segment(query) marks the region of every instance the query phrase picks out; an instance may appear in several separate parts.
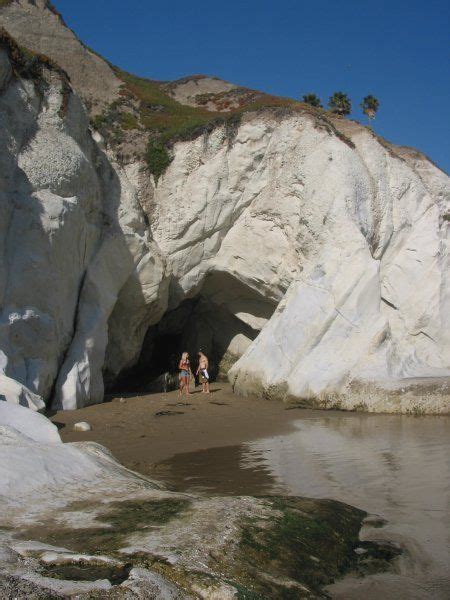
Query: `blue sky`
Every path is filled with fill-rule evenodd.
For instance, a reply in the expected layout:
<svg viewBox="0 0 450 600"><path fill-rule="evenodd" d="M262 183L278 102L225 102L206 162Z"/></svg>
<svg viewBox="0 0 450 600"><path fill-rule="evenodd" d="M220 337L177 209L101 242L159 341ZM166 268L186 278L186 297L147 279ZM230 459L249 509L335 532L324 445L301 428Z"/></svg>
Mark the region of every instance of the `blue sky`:
<svg viewBox="0 0 450 600"><path fill-rule="evenodd" d="M364 95L371 93L379 98L381 105L374 126L377 132L393 142L416 147L426 153L442 168L450 174L450 3L446 0L382 0L369 2L365 0L239 0L174 0L165 2L148 0L95 0L88 2L77 0L53 0L65 19L83 41L121 68L145 77L168 80L199 73L214 75L232 82L276 94L298 98L307 91L316 93L326 102L335 90L347 92L354 102L353 118L363 119L358 105Z"/></svg>

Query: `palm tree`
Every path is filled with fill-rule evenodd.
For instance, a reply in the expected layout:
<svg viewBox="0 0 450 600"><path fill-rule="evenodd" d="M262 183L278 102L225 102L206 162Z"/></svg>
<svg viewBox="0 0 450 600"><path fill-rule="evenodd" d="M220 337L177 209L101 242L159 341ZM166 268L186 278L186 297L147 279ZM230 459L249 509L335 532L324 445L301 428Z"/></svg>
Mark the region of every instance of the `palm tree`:
<svg viewBox="0 0 450 600"><path fill-rule="evenodd" d="M340 92L335 92L330 98L328 105L331 111L336 114L343 116L351 114L351 107L352 109L351 101L346 93Z"/></svg>
<svg viewBox="0 0 450 600"><path fill-rule="evenodd" d="M322 106L320 98L315 94L313 93L309 93L311 94L307 94L303 95L303 102L310 105L314 107L322 108Z"/></svg>
<svg viewBox="0 0 450 600"><path fill-rule="evenodd" d="M363 100L360 106L363 111L363 113L367 116L369 120L369 125L371 122L375 117L378 110L380 104L378 99L372 95L367 95Z"/></svg>

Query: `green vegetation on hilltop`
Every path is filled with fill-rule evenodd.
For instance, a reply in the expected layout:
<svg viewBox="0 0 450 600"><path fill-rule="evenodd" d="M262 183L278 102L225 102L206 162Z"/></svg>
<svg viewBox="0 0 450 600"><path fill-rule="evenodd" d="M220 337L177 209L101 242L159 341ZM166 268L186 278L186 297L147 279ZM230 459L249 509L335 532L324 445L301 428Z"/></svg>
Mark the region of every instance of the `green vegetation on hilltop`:
<svg viewBox="0 0 450 600"><path fill-rule="evenodd" d="M322 108L322 104L320 99L317 95L313 93L311 93L303 95L303 102L310 105L315 107Z"/></svg>
<svg viewBox="0 0 450 600"><path fill-rule="evenodd" d="M170 96L162 83L135 76L115 68L116 74L125 83L122 93L123 97L132 96L140 102L140 115L142 125L148 130L156 133L162 143L171 142L189 138L198 134L199 130L216 125L217 123L236 122L236 116L245 112L270 107L301 107L305 108L305 104L292 99L274 96L251 90L240 89L216 94L202 94L198 96L207 96L223 109L223 105L231 107L227 112L208 110L202 106L190 106L182 104ZM226 100L226 96L238 98L237 106L233 108L230 99Z"/></svg>
<svg viewBox="0 0 450 600"><path fill-rule="evenodd" d="M104 137L108 143L119 144L124 141L124 130L136 130L147 138L145 154L145 159L150 171L157 181L171 162L171 148L175 142L192 139L205 132L212 131L217 125L225 125L232 136L243 114L265 109L306 112L313 115L321 125L330 133L338 136L351 146L351 141L338 132L326 116L326 110L307 102L301 102L288 98L279 97L243 88L238 88L218 93L198 94L196 107L182 104L169 95L167 84L139 77L113 67L116 74L123 82L119 99L114 101L103 113L93 118L93 125ZM207 103L215 105L217 110L206 110Z"/></svg>
<svg viewBox="0 0 450 600"><path fill-rule="evenodd" d="M161 84L150 80L138 77L122 71L117 70L116 74L121 78L125 85L122 91L122 97L132 96L138 100L141 123L145 129L153 132L159 139L163 143L190 130L203 125L211 118L211 113L203 109L183 105L172 98L163 90Z"/></svg>

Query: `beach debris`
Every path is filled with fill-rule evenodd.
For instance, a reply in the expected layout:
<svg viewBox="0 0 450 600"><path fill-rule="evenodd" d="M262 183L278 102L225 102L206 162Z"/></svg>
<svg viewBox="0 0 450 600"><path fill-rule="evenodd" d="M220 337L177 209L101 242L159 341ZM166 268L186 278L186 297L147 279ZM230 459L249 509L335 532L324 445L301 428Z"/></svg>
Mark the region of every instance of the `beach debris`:
<svg viewBox="0 0 450 600"><path fill-rule="evenodd" d="M92 426L87 422L76 422L73 427L73 431L83 432L90 431L92 430Z"/></svg>
<svg viewBox="0 0 450 600"><path fill-rule="evenodd" d="M155 417L168 416L172 416L182 414L184 414L184 412L178 411L173 411L169 410L167 411L159 411L154 414Z"/></svg>

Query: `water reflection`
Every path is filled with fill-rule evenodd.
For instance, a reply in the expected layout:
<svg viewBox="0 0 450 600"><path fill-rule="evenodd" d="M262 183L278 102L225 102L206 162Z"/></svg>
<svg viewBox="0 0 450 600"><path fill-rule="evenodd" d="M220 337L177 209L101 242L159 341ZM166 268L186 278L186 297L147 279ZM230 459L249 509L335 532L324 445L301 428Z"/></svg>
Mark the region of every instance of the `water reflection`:
<svg viewBox="0 0 450 600"><path fill-rule="evenodd" d="M249 495L286 493L284 487L277 483L265 458L258 449L254 451L244 446L238 445L208 449L175 455L174 457L157 465L152 473L154 477L165 481L174 491L184 491L203 492L213 495Z"/></svg>
<svg viewBox="0 0 450 600"><path fill-rule="evenodd" d="M362 532L363 539L384 539L399 542L406 551L396 563L394 572L357 579L348 578L328 589L332 597L346 599L450 599L449 553L450 541L450 419L446 417L424 417L312 411L295 411L294 430L290 433L249 442L241 446L210 449L178 456L160 465L156 475L174 485L177 489L222 494L254 494L277 493L335 499L354 505L388 520L382 529L366 526Z"/></svg>
<svg viewBox="0 0 450 600"><path fill-rule="evenodd" d="M399 542L407 551L397 564L397 573L373 576L362 581L350 579L331 588L333 598L450 598L449 558L450 536L450 485L449 481L450 419L443 417L413 417L393 415L332 414L324 416L311 415L295 422L296 431L289 434L252 442L248 445L248 449L264 457L275 480L287 488L290 494L333 498L357 506L387 519L388 523L381 529L366 527L362 534L365 539L387 539Z"/></svg>

